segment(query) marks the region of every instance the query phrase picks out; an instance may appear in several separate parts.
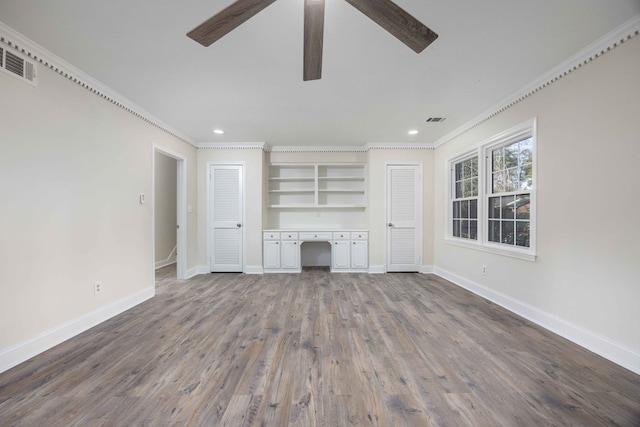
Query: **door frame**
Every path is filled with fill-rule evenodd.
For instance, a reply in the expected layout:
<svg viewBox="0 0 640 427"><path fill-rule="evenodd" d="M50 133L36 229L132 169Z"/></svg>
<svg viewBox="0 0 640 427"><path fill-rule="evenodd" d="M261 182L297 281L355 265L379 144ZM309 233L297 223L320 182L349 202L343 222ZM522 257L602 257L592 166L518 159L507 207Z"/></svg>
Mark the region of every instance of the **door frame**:
<svg viewBox="0 0 640 427"><path fill-rule="evenodd" d="M389 166L412 166L417 168L418 175L417 196L418 215L416 227L416 235L418 236L416 248L418 259L418 272L422 272L423 254L423 244L424 236L423 232L424 202L424 185L423 162L385 162L385 187L384 204L385 220L383 225L384 229L383 235L384 237L384 272L388 274L389 252L389 229L388 225L389 221L389 197L390 193L389 182Z"/></svg>
<svg viewBox="0 0 640 427"><path fill-rule="evenodd" d="M212 208L212 201L210 196L211 174L214 166L240 166L242 169L241 177L242 201L242 225L241 229L242 249L241 259L242 265L242 272L246 273L246 234L245 230L246 226L246 161L234 161L232 162L207 162L206 175L206 195L207 199L206 232L207 262L207 271L209 274L212 270L212 261L213 254L211 242L212 232L211 227L213 211Z"/></svg>
<svg viewBox="0 0 640 427"><path fill-rule="evenodd" d="M177 270L177 280L183 280L187 279L187 237L186 233L187 229L187 158L181 154L163 146L154 143L152 153L152 249L152 265L153 277L155 278L155 175L156 171L155 166L155 154L158 153L172 158L176 160L177 177L176 187L177 195L176 199L177 203L177 214L176 218L177 222L176 248L177 254L176 264ZM154 280L154 289L155 287L155 279Z"/></svg>

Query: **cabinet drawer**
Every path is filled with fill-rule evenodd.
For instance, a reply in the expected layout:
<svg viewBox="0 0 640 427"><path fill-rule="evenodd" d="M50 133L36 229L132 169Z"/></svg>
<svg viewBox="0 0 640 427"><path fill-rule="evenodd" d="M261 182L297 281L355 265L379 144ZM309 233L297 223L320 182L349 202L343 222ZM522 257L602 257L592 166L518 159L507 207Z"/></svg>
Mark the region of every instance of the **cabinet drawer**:
<svg viewBox="0 0 640 427"><path fill-rule="evenodd" d="M368 238L368 232L351 232L350 234L350 238L353 240L367 240Z"/></svg>
<svg viewBox="0 0 640 427"><path fill-rule="evenodd" d="M333 238L331 232L304 232L306 233L301 233L299 234L300 238L300 240L307 241L329 241Z"/></svg>
<svg viewBox="0 0 640 427"><path fill-rule="evenodd" d="M336 240L348 240L349 238L349 233L347 232L334 232L333 235L333 239Z"/></svg>
<svg viewBox="0 0 640 427"><path fill-rule="evenodd" d="M281 235L281 239L284 240L298 240L298 233L296 232L282 232Z"/></svg>
<svg viewBox="0 0 640 427"><path fill-rule="evenodd" d="M263 235L263 239L266 240L280 240L280 233L276 232L264 232Z"/></svg>

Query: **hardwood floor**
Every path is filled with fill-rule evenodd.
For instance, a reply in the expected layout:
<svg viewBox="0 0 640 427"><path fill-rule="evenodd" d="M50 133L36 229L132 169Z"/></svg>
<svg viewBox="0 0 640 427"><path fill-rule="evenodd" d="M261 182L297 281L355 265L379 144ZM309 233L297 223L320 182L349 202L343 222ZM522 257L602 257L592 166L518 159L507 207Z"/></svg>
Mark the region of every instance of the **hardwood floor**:
<svg viewBox="0 0 640 427"><path fill-rule="evenodd" d="M209 274L178 282L171 266L158 274L156 297L0 375L0 425L5 426L259 426L339 426L360 425L383 426L438 426L640 425L640 377L435 276L414 274L334 274L318 269L290 275Z"/></svg>

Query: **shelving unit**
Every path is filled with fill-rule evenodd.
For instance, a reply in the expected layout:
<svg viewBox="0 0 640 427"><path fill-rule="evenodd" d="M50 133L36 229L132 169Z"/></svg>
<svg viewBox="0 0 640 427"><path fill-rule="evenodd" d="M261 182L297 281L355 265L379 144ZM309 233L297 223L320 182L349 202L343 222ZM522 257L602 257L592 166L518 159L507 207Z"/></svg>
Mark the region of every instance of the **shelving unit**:
<svg viewBox="0 0 640 427"><path fill-rule="evenodd" d="M269 208L366 208L366 173L365 164L359 163L334 163L332 164L269 164L268 190L269 198Z"/></svg>

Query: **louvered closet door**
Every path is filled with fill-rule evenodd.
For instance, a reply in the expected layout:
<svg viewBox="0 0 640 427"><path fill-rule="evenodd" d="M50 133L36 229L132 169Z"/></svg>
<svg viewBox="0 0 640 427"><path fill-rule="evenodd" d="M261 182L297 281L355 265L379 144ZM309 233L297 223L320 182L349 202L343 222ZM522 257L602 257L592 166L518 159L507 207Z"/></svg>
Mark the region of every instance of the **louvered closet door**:
<svg viewBox="0 0 640 427"><path fill-rule="evenodd" d="M421 223L420 219L422 214L421 197L421 179L419 166L415 165L388 165L387 170L387 262L386 268L388 272L403 272L420 271L421 255Z"/></svg>
<svg viewBox="0 0 640 427"><path fill-rule="evenodd" d="M209 196L210 228L209 248L210 254L210 266L212 272L243 272L243 266L243 205L242 165L211 165L210 170Z"/></svg>

